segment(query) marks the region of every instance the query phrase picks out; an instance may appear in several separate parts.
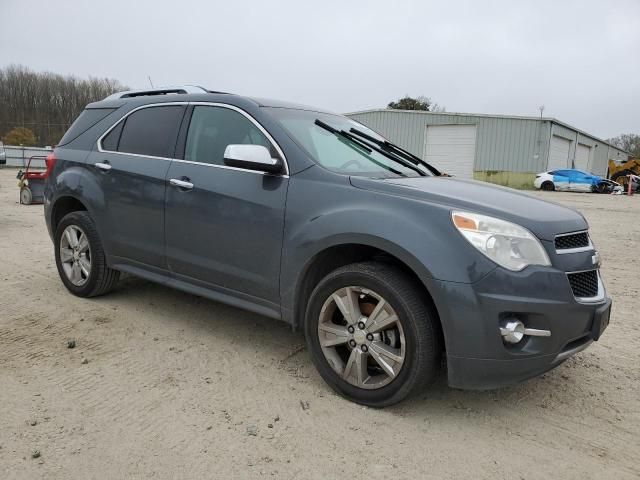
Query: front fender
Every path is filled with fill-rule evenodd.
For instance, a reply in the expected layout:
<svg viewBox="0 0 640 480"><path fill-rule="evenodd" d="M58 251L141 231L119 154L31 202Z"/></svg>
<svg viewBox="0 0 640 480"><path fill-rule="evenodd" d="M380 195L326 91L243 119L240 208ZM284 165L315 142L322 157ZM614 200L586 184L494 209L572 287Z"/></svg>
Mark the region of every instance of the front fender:
<svg viewBox="0 0 640 480"><path fill-rule="evenodd" d="M474 283L495 269L495 265L470 246L452 225L449 208L441 204L432 204L415 199L360 189L352 186L346 177L333 178L329 181L323 181L322 176L311 172L303 172L291 178L288 195L281 276L281 293L283 308L290 310L294 307L297 288L304 276L307 267L316 255L333 246L351 244L371 246L391 254L406 264L427 285L429 278L462 283Z"/></svg>

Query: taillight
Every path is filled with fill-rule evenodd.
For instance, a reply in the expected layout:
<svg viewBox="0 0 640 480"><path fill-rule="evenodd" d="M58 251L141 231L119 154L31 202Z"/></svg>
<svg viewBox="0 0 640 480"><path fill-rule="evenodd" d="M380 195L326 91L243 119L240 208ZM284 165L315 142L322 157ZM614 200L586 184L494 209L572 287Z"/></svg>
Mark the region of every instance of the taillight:
<svg viewBox="0 0 640 480"><path fill-rule="evenodd" d="M48 177L54 166L56 160L55 156L52 152L51 154L47 155L45 159L45 163L46 167L45 177Z"/></svg>

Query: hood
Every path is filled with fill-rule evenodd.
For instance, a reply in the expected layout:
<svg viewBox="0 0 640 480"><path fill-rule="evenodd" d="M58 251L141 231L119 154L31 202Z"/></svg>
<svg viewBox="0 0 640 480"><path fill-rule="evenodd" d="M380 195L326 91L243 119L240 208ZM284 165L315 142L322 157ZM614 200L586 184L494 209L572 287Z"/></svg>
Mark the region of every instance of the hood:
<svg viewBox="0 0 640 480"><path fill-rule="evenodd" d="M452 177L421 177L389 179L375 179L363 177L351 177L352 185L359 188L436 203L455 209L489 215L519 224L530 230L540 239L552 241L557 234L587 229L588 223L579 212L561 205L536 198L513 189L478 181L460 179Z"/></svg>

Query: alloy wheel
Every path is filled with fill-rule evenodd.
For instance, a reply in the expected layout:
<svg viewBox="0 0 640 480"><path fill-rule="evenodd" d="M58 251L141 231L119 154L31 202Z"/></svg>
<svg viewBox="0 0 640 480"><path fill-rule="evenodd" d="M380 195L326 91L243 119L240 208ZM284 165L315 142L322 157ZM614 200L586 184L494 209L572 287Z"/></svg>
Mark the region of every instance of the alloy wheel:
<svg viewBox="0 0 640 480"><path fill-rule="evenodd" d="M330 367L347 382L362 389L377 389L389 384L399 373L405 361L406 341L401 321L393 308L382 296L372 290L357 286L348 286L335 291L324 303L321 310L318 325L319 342L323 353Z"/></svg>
<svg viewBox="0 0 640 480"><path fill-rule="evenodd" d="M91 271L91 251L88 239L84 231L79 227L75 225L69 225L64 230L60 240L60 261L64 272L69 281L74 285L79 287L83 285L88 281Z"/></svg>

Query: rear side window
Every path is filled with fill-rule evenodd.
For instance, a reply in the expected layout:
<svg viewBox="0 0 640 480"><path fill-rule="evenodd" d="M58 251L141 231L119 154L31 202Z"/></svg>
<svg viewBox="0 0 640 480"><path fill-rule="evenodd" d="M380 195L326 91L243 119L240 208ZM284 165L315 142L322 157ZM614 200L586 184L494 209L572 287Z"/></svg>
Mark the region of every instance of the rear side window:
<svg viewBox="0 0 640 480"><path fill-rule="evenodd" d="M101 109L86 109L80 114L67 131L58 143L58 145L64 145L75 139L115 110L114 108L105 108Z"/></svg>
<svg viewBox="0 0 640 480"><path fill-rule="evenodd" d="M185 107L179 106L162 106L145 108L134 112L125 119L117 146L119 152L171 158L174 153L177 134ZM103 148L106 150L105 139L112 145L116 140L117 135L112 139L103 138ZM112 132L118 129L116 127Z"/></svg>
<svg viewBox="0 0 640 480"><path fill-rule="evenodd" d="M185 151L185 160L220 165L224 165L224 151L229 144L251 144L264 146L270 150L271 156L277 158L278 154L264 134L249 120L243 115L231 109L222 107L196 106L192 115L187 137Z"/></svg>

